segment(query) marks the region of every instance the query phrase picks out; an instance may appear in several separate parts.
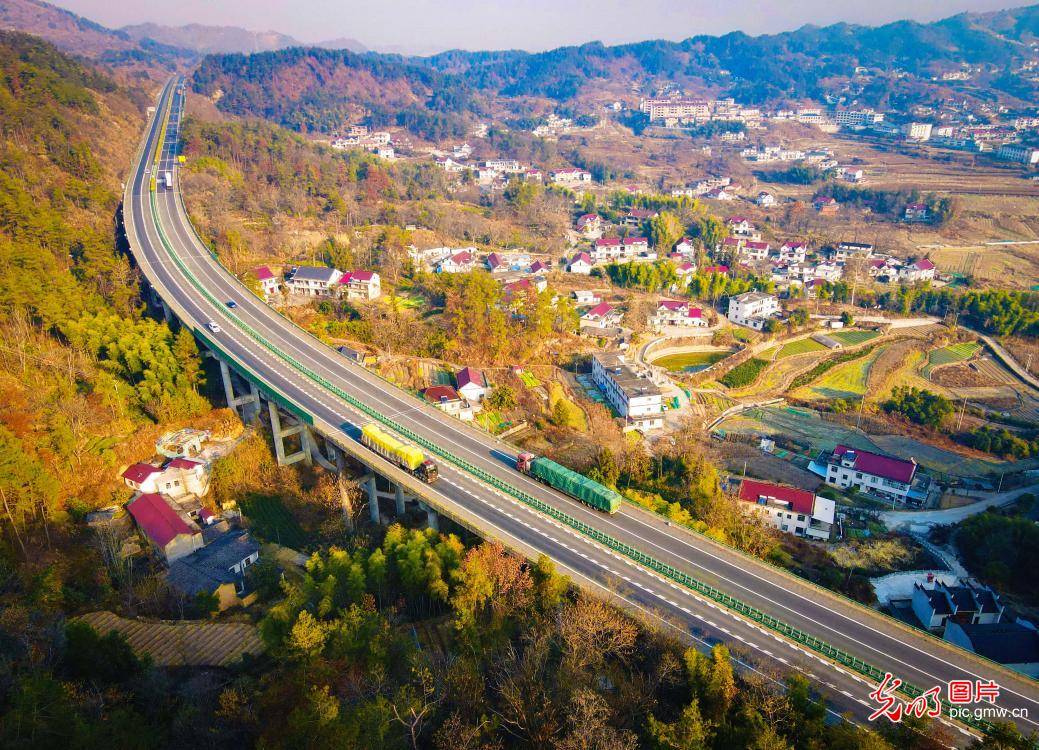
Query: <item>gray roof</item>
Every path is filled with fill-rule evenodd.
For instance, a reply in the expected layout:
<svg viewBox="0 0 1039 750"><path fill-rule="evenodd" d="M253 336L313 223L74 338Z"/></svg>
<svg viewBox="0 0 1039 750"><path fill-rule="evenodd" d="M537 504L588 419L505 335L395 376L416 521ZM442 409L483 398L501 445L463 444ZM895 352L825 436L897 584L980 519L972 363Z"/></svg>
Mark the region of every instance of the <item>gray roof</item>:
<svg viewBox="0 0 1039 750"><path fill-rule="evenodd" d="M240 530L224 534L206 546L172 563L165 578L171 587L189 596L193 596L201 592L212 593L221 585L227 583L236 583L242 580L243 576L232 572L231 568L259 551L259 544L249 538L248 531Z"/></svg>
<svg viewBox="0 0 1039 750"><path fill-rule="evenodd" d="M1039 632L1014 622L987 624L958 624L970 641L975 652L982 656L1003 664L1022 664L1039 662Z"/></svg>
<svg viewBox="0 0 1039 750"><path fill-rule="evenodd" d="M329 283L335 273L335 269L326 267L312 266L299 266L292 276L292 281L312 280Z"/></svg>

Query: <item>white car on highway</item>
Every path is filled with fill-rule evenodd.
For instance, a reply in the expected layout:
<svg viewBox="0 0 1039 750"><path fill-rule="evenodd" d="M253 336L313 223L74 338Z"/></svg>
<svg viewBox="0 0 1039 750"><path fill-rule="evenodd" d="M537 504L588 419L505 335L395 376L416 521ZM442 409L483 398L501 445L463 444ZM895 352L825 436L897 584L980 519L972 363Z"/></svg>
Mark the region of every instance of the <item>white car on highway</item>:
<svg viewBox="0 0 1039 750"><path fill-rule="evenodd" d="M213 333L221 333L221 328L217 323L213 321L209 321L207 324L208 329Z"/></svg>

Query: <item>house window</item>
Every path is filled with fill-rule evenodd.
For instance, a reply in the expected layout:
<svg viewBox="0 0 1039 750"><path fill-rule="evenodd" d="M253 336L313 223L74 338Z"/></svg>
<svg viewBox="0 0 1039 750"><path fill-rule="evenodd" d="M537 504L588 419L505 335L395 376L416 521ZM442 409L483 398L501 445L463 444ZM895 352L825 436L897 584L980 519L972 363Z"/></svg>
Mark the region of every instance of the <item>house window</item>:
<svg viewBox="0 0 1039 750"><path fill-rule="evenodd" d="M804 514L800 514L797 516L797 520L801 522L802 522L805 520L805 516Z"/></svg>

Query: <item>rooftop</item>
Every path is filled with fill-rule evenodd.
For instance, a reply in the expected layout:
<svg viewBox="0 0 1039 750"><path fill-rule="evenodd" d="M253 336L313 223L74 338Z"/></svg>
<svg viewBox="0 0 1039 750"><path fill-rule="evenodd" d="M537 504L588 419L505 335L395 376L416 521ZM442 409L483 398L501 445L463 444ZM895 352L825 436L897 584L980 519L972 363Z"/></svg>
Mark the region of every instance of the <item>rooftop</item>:
<svg viewBox="0 0 1039 750"><path fill-rule="evenodd" d="M292 276L292 281L309 280L330 283L337 273L336 269L320 266L301 266L296 269Z"/></svg>
<svg viewBox="0 0 1039 750"><path fill-rule="evenodd" d="M460 400L460 396L454 387L447 385L437 385L426 388L423 392L423 397L428 401L435 404L441 403L445 399L452 401Z"/></svg>
<svg viewBox="0 0 1039 750"><path fill-rule="evenodd" d="M150 493L140 495L129 503L127 509L144 533L158 546L164 547L180 534L193 534L198 532L197 526L190 524L172 508L165 498L157 494Z"/></svg>
<svg viewBox="0 0 1039 750"><path fill-rule="evenodd" d="M614 353L597 353L592 355L599 363L602 368L610 373L610 378L625 395L629 398L648 396L660 396L662 392L659 387L648 378L640 376L629 366L622 356Z"/></svg>
<svg viewBox="0 0 1039 750"><path fill-rule="evenodd" d="M1004 664L1022 664L1039 662L1039 632L1015 622L986 624L957 624L970 641L974 651L978 654L994 661Z"/></svg>
<svg viewBox="0 0 1039 750"><path fill-rule="evenodd" d="M913 459L906 460L875 453L869 451L854 449L842 444L834 448L833 461L837 463L841 462L845 454L853 454L853 466L855 470L886 478L907 484L912 482L917 466Z"/></svg>
<svg viewBox="0 0 1039 750"><path fill-rule="evenodd" d="M810 515L814 509L815 495L811 492L791 487L748 479L744 479L740 485L739 500L758 504L762 498L772 499L787 503L793 512Z"/></svg>
<svg viewBox="0 0 1039 750"><path fill-rule="evenodd" d="M172 563L167 574L167 580L172 587L185 594L193 596L201 592L213 593L220 585L227 583L236 583L245 577L241 574L232 572L231 568L259 551L259 544L250 538L246 530L225 533L206 546Z"/></svg>
<svg viewBox="0 0 1039 750"><path fill-rule="evenodd" d="M123 472L122 477L127 480L138 484L144 481L153 474L162 472L160 468L151 464L145 463L135 463L130 466Z"/></svg>

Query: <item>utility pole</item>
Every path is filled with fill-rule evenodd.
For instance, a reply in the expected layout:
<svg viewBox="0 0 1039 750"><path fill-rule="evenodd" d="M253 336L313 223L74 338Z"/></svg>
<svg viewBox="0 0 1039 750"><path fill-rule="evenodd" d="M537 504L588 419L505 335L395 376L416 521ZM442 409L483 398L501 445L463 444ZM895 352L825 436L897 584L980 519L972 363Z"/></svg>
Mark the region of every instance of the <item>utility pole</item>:
<svg viewBox="0 0 1039 750"><path fill-rule="evenodd" d="M1006 472L1001 472L1000 478L997 490L997 495L1001 493L1001 490L1005 473Z"/></svg>
<svg viewBox="0 0 1039 750"><path fill-rule="evenodd" d="M866 395L864 392L860 400L860 407L858 412L856 425L856 429L859 429L861 424L861 420L864 408L864 404L866 399Z"/></svg>
<svg viewBox="0 0 1039 750"><path fill-rule="evenodd" d="M959 417L956 426L956 430L959 431L961 427L964 414L967 403L967 397L965 396L963 400Z"/></svg>

